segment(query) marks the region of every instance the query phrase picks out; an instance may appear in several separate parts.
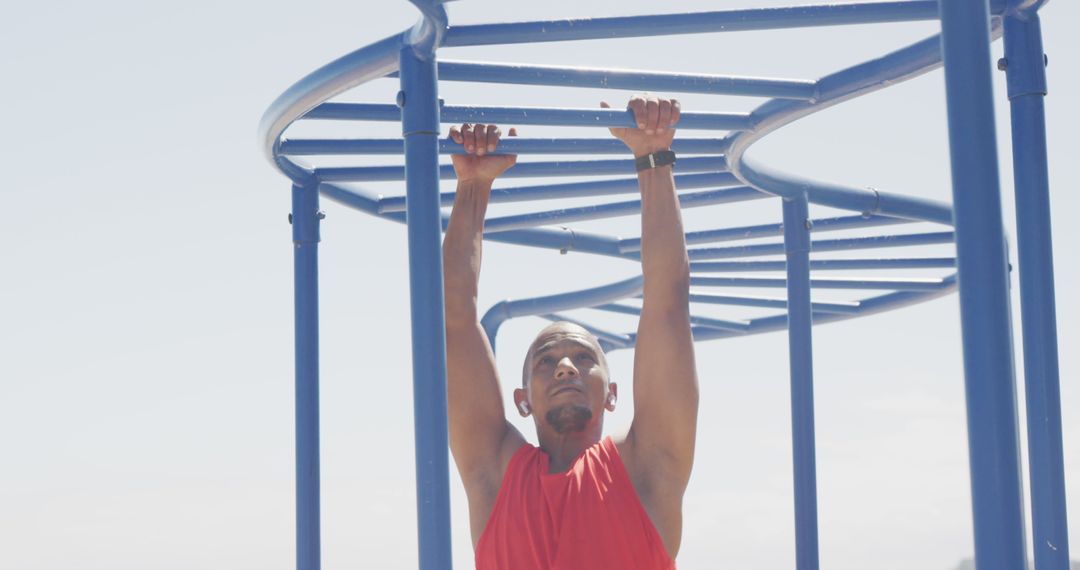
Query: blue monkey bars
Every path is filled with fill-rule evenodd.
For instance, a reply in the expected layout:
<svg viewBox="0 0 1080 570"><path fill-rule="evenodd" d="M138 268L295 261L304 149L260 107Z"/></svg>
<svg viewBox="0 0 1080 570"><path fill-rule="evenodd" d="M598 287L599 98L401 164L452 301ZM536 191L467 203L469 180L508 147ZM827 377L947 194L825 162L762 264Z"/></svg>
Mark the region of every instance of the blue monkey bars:
<svg viewBox="0 0 1080 570"><path fill-rule="evenodd" d="M320 568L317 265L319 195L380 218L407 224L412 317L419 558L421 569L450 568L448 461L440 238L455 194L440 191L440 180L453 179L453 169L438 159L461 148L440 136L440 124L467 122L602 128L634 125L628 111L452 105L438 99L438 81L452 81L732 95L765 99L750 111L690 112L681 115L679 130L710 132L675 140L677 184L683 209L780 198L782 222L687 231L691 268L691 327L696 341L789 330L797 569L818 569L818 541L811 327L927 301L960 290L976 559L979 570L1023 568L1026 560L1009 304L1007 252L1000 203L990 81L989 43L1003 34L1012 126L1034 549L1037 570L1067 570L1068 553L1043 101L1047 90L1037 0L911 0L641 16L453 26L440 0L410 0L424 16L415 27L360 49L320 68L285 91L265 112L259 132L263 152L293 183L296 331L297 567L303 570ZM491 241L629 260L629 278L589 289L497 303L481 319L493 347L502 322L524 316L578 322L595 333L606 351L633 347L637 335L597 323L599 313L638 315L640 237L620 237L565 225L639 213L640 200L598 202L595 198L637 193L637 181L621 143L613 138L503 139L499 152L544 156L620 155L609 159L521 160L503 178L542 178L530 184L504 183L492 191L492 204L575 198L591 202L488 218L484 238ZM855 188L803 179L752 161L746 151L761 138L810 114L945 66L954 205L871 188ZM940 19L942 33L814 80L438 59L439 49L452 47L901 22ZM402 123L402 139L285 138L291 124L300 120L328 122L385 121ZM400 87L383 102L359 103L330 100L356 85L396 76ZM357 186L356 182L404 182L405 193L385 196ZM404 165L340 164L360 155L404 157ZM847 300L814 300L813 290L849 291ZM814 232L861 231L867 235L812 240ZM756 312L721 319L707 312L717 307ZM865 256L862 251L900 247L905 253L892 257ZM849 214L814 218L810 206L846 210ZM812 275L821 271L854 273L837 278ZM877 271L918 270L912 277ZM590 179L554 183L561 175ZM762 293L785 288L785 298ZM737 243L773 237L782 241ZM914 223L915 230L890 231Z"/></svg>

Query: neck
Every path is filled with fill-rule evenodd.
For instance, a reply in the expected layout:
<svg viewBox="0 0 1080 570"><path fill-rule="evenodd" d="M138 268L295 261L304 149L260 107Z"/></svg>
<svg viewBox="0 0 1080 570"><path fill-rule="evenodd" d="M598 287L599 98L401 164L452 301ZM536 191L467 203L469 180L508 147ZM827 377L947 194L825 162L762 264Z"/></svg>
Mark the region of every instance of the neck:
<svg viewBox="0 0 1080 570"><path fill-rule="evenodd" d="M600 442L602 435L602 421L588 423L584 430L560 434L549 426L545 426L539 431L538 436L540 447L549 457L549 473L558 473L567 471L575 459L587 449Z"/></svg>

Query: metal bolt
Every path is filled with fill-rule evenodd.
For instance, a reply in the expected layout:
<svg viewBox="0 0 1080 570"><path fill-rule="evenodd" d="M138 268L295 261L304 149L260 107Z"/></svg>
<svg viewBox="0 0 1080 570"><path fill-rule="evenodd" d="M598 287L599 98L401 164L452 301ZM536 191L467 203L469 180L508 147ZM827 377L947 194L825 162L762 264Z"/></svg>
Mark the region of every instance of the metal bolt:
<svg viewBox="0 0 1080 570"><path fill-rule="evenodd" d="M1048 66L1048 55L1044 53L1044 67L1047 66Z"/></svg>
<svg viewBox="0 0 1080 570"><path fill-rule="evenodd" d="M811 230L813 226L813 224L811 220L807 219L805 222L805 226L807 230Z"/></svg>
<svg viewBox="0 0 1080 570"><path fill-rule="evenodd" d="M321 220L326 218L326 214L322 211L317 211L316 216L317 219Z"/></svg>
<svg viewBox="0 0 1080 570"><path fill-rule="evenodd" d="M1003 71L1007 69L1008 64L1007 59L1003 57L1004 58L1000 58L997 62L997 69Z"/></svg>
<svg viewBox="0 0 1080 570"><path fill-rule="evenodd" d="M396 103L399 108L404 108L405 102L405 95L404 91L398 91L396 98Z"/></svg>
<svg viewBox="0 0 1080 570"><path fill-rule="evenodd" d="M293 221L293 217L291 213L289 213L288 216L288 223L291 225Z"/></svg>

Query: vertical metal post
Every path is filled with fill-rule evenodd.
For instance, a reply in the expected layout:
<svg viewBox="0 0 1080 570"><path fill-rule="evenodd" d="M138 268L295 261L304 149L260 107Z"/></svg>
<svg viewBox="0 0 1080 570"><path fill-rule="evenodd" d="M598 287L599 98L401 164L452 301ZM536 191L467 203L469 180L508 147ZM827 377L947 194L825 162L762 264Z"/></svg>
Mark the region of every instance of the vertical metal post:
<svg viewBox="0 0 1080 570"><path fill-rule="evenodd" d="M322 214L319 210L317 186L293 186L291 216L294 250L295 359L296 498L297 506L296 532L297 570L320 570L320 495L318 317L317 249L320 238L319 227Z"/></svg>
<svg viewBox="0 0 1080 570"><path fill-rule="evenodd" d="M407 204L406 208L410 274L413 378L419 561L420 570L451 569L448 454L447 397L439 184L438 143L440 125L435 56L422 57L409 45L400 52L400 103L403 107Z"/></svg>
<svg viewBox="0 0 1080 570"><path fill-rule="evenodd" d="M819 565L813 384L812 351L812 325L809 252L811 247L807 196L803 193L794 199L783 199L783 223L786 258L788 330L791 389L791 402L796 540L796 570L817 570Z"/></svg>
<svg viewBox="0 0 1080 570"><path fill-rule="evenodd" d="M1008 14L1005 19L1004 33L1008 94L1011 107L1015 194L1028 433L1034 559L1037 570L1069 570L1069 560L1056 325L1056 317L1044 104L1047 86L1039 16L1034 12Z"/></svg>
<svg viewBox="0 0 1080 570"><path fill-rule="evenodd" d="M988 0L939 0L942 29L942 44L945 72L962 330L976 565L980 570L1014 570L1026 567L1010 314L1006 246L1003 231L992 97Z"/></svg>

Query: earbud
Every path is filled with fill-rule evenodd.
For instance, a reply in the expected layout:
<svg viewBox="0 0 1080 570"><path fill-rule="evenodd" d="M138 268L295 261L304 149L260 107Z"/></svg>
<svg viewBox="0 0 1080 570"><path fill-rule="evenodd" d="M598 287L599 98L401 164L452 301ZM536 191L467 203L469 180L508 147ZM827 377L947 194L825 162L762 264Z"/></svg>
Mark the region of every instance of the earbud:
<svg viewBox="0 0 1080 570"><path fill-rule="evenodd" d="M607 398L609 406L615 404L617 397L613 394L609 394L608 398Z"/></svg>
<svg viewBox="0 0 1080 570"><path fill-rule="evenodd" d="M518 407L520 410L522 414L529 414L530 409L528 403L524 401L522 401L518 403Z"/></svg>

